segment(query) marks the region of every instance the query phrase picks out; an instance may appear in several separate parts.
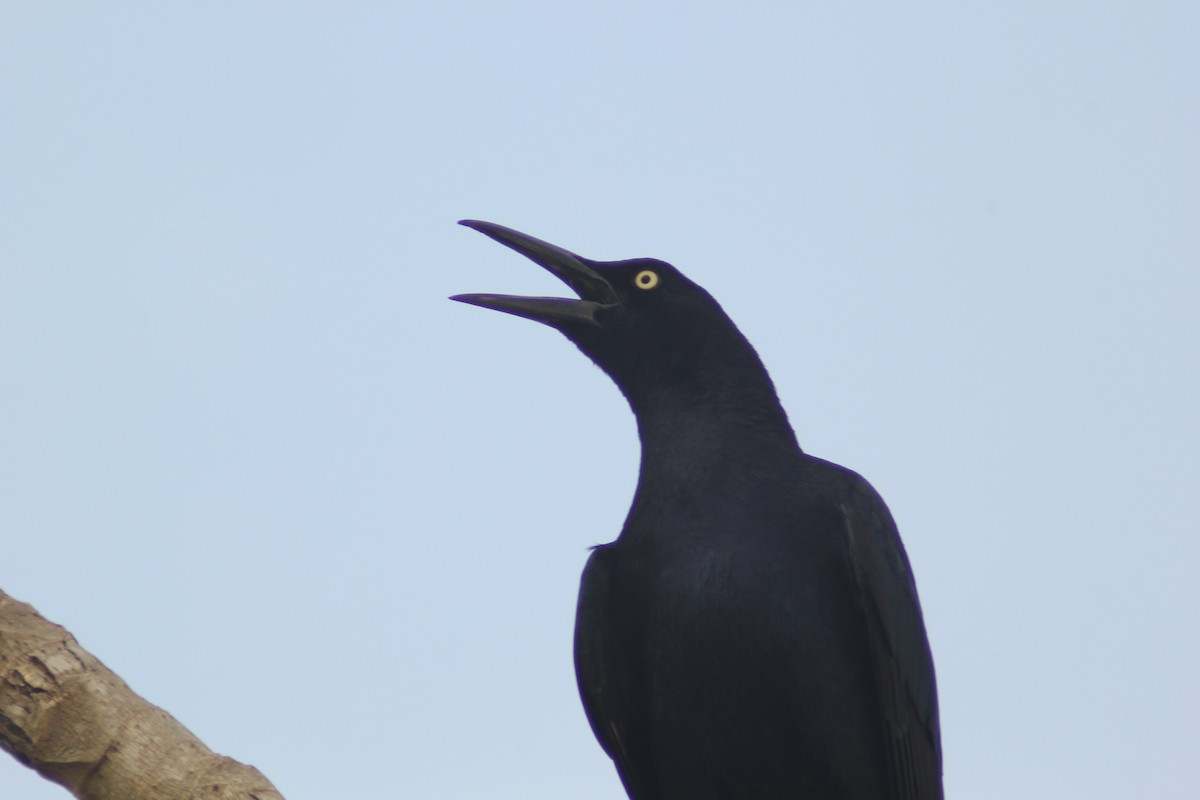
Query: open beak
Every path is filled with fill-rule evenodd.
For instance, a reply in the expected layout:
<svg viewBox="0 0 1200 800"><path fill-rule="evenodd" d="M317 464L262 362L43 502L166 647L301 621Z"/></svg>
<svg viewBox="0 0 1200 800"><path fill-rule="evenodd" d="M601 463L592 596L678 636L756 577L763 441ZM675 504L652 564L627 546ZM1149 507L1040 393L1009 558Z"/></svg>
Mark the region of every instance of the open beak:
<svg viewBox="0 0 1200 800"><path fill-rule="evenodd" d="M598 325L595 315L598 310L618 304L620 299L609 283L582 258L566 250L528 235L497 224L474 220L463 220L459 222L524 255L556 276L575 291L579 299L515 296L491 294L463 294L452 296L453 300L496 310L537 321L557 328L565 324L578 323Z"/></svg>

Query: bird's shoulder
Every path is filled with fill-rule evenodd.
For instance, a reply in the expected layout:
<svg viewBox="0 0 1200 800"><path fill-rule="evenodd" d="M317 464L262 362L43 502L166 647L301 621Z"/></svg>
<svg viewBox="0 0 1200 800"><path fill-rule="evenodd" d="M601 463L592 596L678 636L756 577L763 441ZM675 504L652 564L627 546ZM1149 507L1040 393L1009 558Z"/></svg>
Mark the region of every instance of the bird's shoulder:
<svg viewBox="0 0 1200 800"><path fill-rule="evenodd" d="M896 524L884 500L868 480L852 469L805 454L803 473L803 495L807 504L830 510L839 521L838 535L844 538L851 560L866 559L871 568L869 577L882 578L885 574L902 579L898 582L915 601L916 591L906 553Z"/></svg>

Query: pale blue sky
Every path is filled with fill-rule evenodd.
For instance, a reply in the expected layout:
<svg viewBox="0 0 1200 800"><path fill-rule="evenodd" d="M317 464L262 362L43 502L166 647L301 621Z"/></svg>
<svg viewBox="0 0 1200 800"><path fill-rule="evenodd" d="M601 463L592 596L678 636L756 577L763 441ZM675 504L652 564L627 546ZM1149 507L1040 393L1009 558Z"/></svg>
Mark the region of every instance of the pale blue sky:
<svg viewBox="0 0 1200 800"><path fill-rule="evenodd" d="M637 475L636 429L616 388L565 340L542 326L446 301L453 292L558 293L565 289L530 263L453 222L468 216L510 225L594 258L662 257L711 290L762 352L805 449L863 472L893 507L917 574L941 687L947 794L954 799L1196 797L1200 581L1198 308L1200 304L1200 6L1186 3L81 3L1 1L0 33L0 587L37 607L216 750L259 766L291 800L331 797L622 798L621 788L578 706L570 653L575 594L587 547L617 534ZM0 797L37 800L67 796L8 759L0 760Z"/></svg>

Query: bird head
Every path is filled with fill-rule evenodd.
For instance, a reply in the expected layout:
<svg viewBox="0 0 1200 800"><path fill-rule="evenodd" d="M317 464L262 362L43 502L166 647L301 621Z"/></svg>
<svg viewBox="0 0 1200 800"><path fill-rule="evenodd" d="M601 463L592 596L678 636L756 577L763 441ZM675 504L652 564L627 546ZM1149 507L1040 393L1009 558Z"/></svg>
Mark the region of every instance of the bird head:
<svg viewBox="0 0 1200 800"><path fill-rule="evenodd" d="M616 382L636 414L640 425L692 426L699 420L730 422L741 431L754 430L796 449L795 439L772 383L755 350L708 292L666 262L648 258L605 262L591 260L528 235L494 223L464 219L463 224L528 257L567 284L579 298L534 297L491 294L461 294L450 299L538 321L558 330L574 343Z"/></svg>
<svg viewBox="0 0 1200 800"><path fill-rule="evenodd" d="M604 262L591 260L528 235L493 223L465 219L461 223L530 258L568 285L579 298L535 297L488 294L461 294L450 299L538 321L560 331L611 376L632 401L639 388L689 382L703 368L706 354L714 348L751 349L715 300L707 292L666 262L649 258Z"/></svg>

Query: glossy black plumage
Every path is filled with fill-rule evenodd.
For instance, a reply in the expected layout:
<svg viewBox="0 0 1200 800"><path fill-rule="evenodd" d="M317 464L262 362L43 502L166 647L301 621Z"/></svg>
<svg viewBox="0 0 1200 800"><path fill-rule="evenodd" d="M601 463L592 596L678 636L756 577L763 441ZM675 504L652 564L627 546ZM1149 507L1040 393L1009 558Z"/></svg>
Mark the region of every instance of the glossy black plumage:
<svg viewBox="0 0 1200 800"><path fill-rule="evenodd" d="M500 225L463 222L538 262L574 288L580 299L461 295L454 299L541 321L559 330L613 378L633 408L642 444L640 479L625 526L615 542L595 548L584 571L577 614L575 653L580 693L593 728L633 800L731 799L929 800L942 797L940 740L934 672L913 577L896 528L883 501L859 474L801 452L772 384L755 351L708 293L661 260L594 262Z"/></svg>

